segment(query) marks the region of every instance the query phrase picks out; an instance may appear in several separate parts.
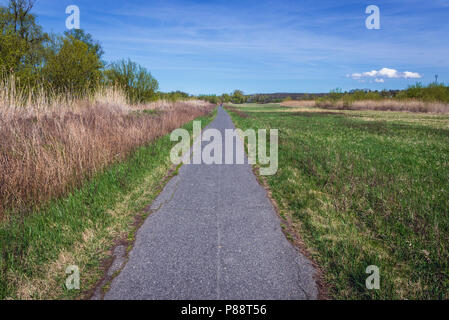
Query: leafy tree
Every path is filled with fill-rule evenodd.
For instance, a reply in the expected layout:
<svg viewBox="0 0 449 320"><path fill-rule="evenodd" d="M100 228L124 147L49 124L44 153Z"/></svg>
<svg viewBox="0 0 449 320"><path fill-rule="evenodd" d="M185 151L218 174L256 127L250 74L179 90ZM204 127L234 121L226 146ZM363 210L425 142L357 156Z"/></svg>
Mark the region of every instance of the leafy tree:
<svg viewBox="0 0 449 320"><path fill-rule="evenodd" d="M158 99L170 101L174 101L173 102L181 100L186 100L190 98L190 95L184 92L180 91L173 91L175 92L164 93L160 92L157 94L158 98Z"/></svg>
<svg viewBox="0 0 449 320"><path fill-rule="evenodd" d="M221 96L221 100L223 103L227 103L231 101L231 98L229 94L224 94Z"/></svg>
<svg viewBox="0 0 449 320"><path fill-rule="evenodd" d="M7 7L0 7L0 72L5 73L13 73L24 82L35 81L39 76L40 70L44 61L45 53L44 43L48 40L48 35L42 31L42 27L37 24L35 15L30 12L34 5L34 1L28 0L11 0Z"/></svg>
<svg viewBox="0 0 449 320"><path fill-rule="evenodd" d="M101 70L102 65L96 53L89 49L88 45L81 41L70 36L63 39L59 50L51 54L44 68L44 74L46 78L57 91L69 91L75 94L82 94L87 91L95 89L101 78Z"/></svg>
<svg viewBox="0 0 449 320"><path fill-rule="evenodd" d="M122 60L111 64L105 73L106 78L108 83L119 86L125 90L131 103L141 103L157 99L156 91L160 88L158 82L147 69L128 59L129 60Z"/></svg>
<svg viewBox="0 0 449 320"><path fill-rule="evenodd" d="M235 90L232 95L232 102L238 104L246 103L247 99L244 94L241 90Z"/></svg>
<svg viewBox="0 0 449 320"><path fill-rule="evenodd" d="M83 42L88 46L89 50L89 51L93 52L101 59L104 54L104 51L101 45L98 41L94 40L91 34L87 33L82 29L72 29L72 30L64 32L65 37L72 37L78 40Z"/></svg>
<svg viewBox="0 0 449 320"><path fill-rule="evenodd" d="M203 100L209 102L213 104L217 104L221 102L221 99L215 95L205 95L203 94L198 96L198 99Z"/></svg>
<svg viewBox="0 0 449 320"><path fill-rule="evenodd" d="M8 73L12 72L17 71L23 57L25 56L27 49L26 43L13 33L9 32L2 32L0 35L0 73Z"/></svg>
<svg viewBox="0 0 449 320"><path fill-rule="evenodd" d="M415 99L425 101L432 101L449 102L449 87L447 87L443 84L436 83L432 83L427 86L423 86L421 83L416 83L415 85L411 85L405 90L398 93L397 98L400 99Z"/></svg>

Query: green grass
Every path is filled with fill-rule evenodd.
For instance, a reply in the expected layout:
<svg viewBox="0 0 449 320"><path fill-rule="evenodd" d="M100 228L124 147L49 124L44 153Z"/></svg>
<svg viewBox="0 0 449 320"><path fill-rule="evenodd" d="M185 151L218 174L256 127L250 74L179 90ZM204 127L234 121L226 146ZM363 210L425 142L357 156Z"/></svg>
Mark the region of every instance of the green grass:
<svg viewBox="0 0 449 320"><path fill-rule="evenodd" d="M292 108L292 113L278 107L256 106L252 105L239 108L248 118L232 112L233 121L242 129L253 128L279 129L279 170L277 174L266 178L282 214L290 217L296 231L305 242L314 260L322 267L332 297L340 299L449 299L449 116L367 111L321 112L316 110ZM372 291L365 288L365 268L371 264L380 267L381 289Z"/></svg>
<svg viewBox="0 0 449 320"><path fill-rule="evenodd" d="M111 255L110 249L116 240L134 234L136 217L146 215L143 209L150 204L161 190L163 180L172 166L169 156L173 143L167 135L139 149L125 161L112 166L89 181L80 189L75 191L65 198L53 201L40 210L25 217L9 216L7 222L0 224L0 299L10 298L15 299L59 299L83 297L83 293L92 288L104 274L100 267L103 260ZM81 290L69 291L65 289L66 267L70 265L76 265L80 268L81 280ZM214 114L196 120L202 120L204 126L212 120ZM192 131L192 122L183 127Z"/></svg>

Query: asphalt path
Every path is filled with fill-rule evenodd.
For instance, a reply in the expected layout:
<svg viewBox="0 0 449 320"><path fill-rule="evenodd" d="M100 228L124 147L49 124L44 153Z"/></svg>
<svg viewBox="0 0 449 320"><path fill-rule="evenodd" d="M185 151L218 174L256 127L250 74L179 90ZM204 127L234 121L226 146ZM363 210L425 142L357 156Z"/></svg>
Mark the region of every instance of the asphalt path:
<svg viewBox="0 0 449 320"><path fill-rule="evenodd" d="M224 165L186 164L181 167L178 175L171 179L151 207L153 211L136 234L136 240L127 262L119 275L114 278L104 299L145 300L149 299L184 300L253 300L292 299L297 300L317 298L317 287L313 277L314 270L310 262L286 238L282 231L279 219L263 187L259 185L250 165L245 160L245 164ZM216 119L207 127L218 129L224 137L224 130L235 128L230 117L223 108L219 108ZM226 150L222 150L224 159Z"/></svg>

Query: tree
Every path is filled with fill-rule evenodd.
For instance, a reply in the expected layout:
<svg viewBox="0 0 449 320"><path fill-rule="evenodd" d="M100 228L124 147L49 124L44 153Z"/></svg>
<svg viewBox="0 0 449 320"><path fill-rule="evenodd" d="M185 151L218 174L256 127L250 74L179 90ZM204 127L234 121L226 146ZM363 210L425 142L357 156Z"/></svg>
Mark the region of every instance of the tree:
<svg viewBox="0 0 449 320"><path fill-rule="evenodd" d="M44 60L44 44L48 39L48 35L42 31L42 27L36 23L36 16L30 12L34 5L34 1L28 0L11 0L7 7L0 7L0 68L2 72L14 72L20 78L31 78L37 76L39 69L42 65Z"/></svg>
<svg viewBox="0 0 449 320"><path fill-rule="evenodd" d="M34 1L30 0L10 0L9 4L7 8L2 8L1 20L0 25L0 29L9 31L14 33L21 39L25 41L30 46L39 44L48 39L47 34L42 31L42 27L37 24L35 15L30 12L34 5Z"/></svg>
<svg viewBox="0 0 449 320"><path fill-rule="evenodd" d="M82 94L88 91L95 89L101 78L101 70L102 65L97 55L89 49L88 45L79 40L70 36L61 40L63 41L59 51L52 53L48 59L47 63L44 68L44 74L47 81L51 82L52 87L58 91L69 91L75 94Z"/></svg>
<svg viewBox="0 0 449 320"><path fill-rule="evenodd" d="M158 92L157 97L158 99L171 101L173 102L181 100L186 100L190 98L189 94L186 93L178 90L179 91L174 91L167 93Z"/></svg>
<svg viewBox="0 0 449 320"><path fill-rule="evenodd" d="M245 103L247 99L244 94L241 90L235 90L232 95L232 101L233 103L240 104Z"/></svg>
<svg viewBox="0 0 449 320"><path fill-rule="evenodd" d="M89 50L89 51L93 52L101 59L104 54L104 51L101 45L98 41L94 40L91 34L87 33L82 29L73 29L69 31L65 31L64 34L67 37L72 37L78 40L83 42L88 46Z"/></svg>
<svg viewBox="0 0 449 320"><path fill-rule="evenodd" d="M231 101L231 98L229 94L224 94L221 96L221 100L223 103L227 103Z"/></svg>
<svg viewBox="0 0 449 320"><path fill-rule="evenodd" d="M129 60L122 60L111 64L105 73L106 78L108 83L119 86L125 90L131 103L140 103L153 100L157 98L156 92L159 87L158 81L155 79L147 69L128 59Z"/></svg>
<svg viewBox="0 0 449 320"><path fill-rule="evenodd" d="M0 73L8 73L12 72L17 71L22 59L26 53L27 49L26 43L13 33L2 32L0 35Z"/></svg>

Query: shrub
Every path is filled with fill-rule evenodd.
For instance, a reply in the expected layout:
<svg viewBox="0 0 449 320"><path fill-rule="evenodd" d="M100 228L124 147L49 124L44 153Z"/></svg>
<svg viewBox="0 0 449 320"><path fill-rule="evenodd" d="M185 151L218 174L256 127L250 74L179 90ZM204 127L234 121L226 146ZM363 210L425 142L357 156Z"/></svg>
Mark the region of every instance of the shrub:
<svg viewBox="0 0 449 320"><path fill-rule="evenodd" d="M121 87L126 93L131 103L141 103L156 100L157 96L156 92L159 87L158 81L153 77L149 71L143 67L128 59L129 60L122 60L111 64L106 72L105 70L106 81L114 85Z"/></svg>
<svg viewBox="0 0 449 320"><path fill-rule="evenodd" d="M238 104L242 104L246 102L247 100L247 98L241 90L235 90L232 95L231 99L233 103Z"/></svg>
<svg viewBox="0 0 449 320"><path fill-rule="evenodd" d="M96 54L100 60L103 55L104 55L104 51L99 42L93 39L92 35L88 33L81 29L72 29L72 30L64 32L65 37L72 37L76 39L85 43L88 47L90 52L92 52Z"/></svg>
<svg viewBox="0 0 449 320"><path fill-rule="evenodd" d="M58 52L53 52L50 56L47 63L44 68L44 75L46 79L56 91L61 92L65 91L77 95L81 95L96 88L101 78L101 70L102 65L97 55L93 52L89 50L88 45L81 41L70 36L62 40L62 44Z"/></svg>
<svg viewBox="0 0 449 320"><path fill-rule="evenodd" d="M400 92L396 98L403 99L413 99L431 102L449 102L449 88L443 84L435 83L430 84L425 88L421 83L417 83L417 84L410 86L405 90Z"/></svg>

